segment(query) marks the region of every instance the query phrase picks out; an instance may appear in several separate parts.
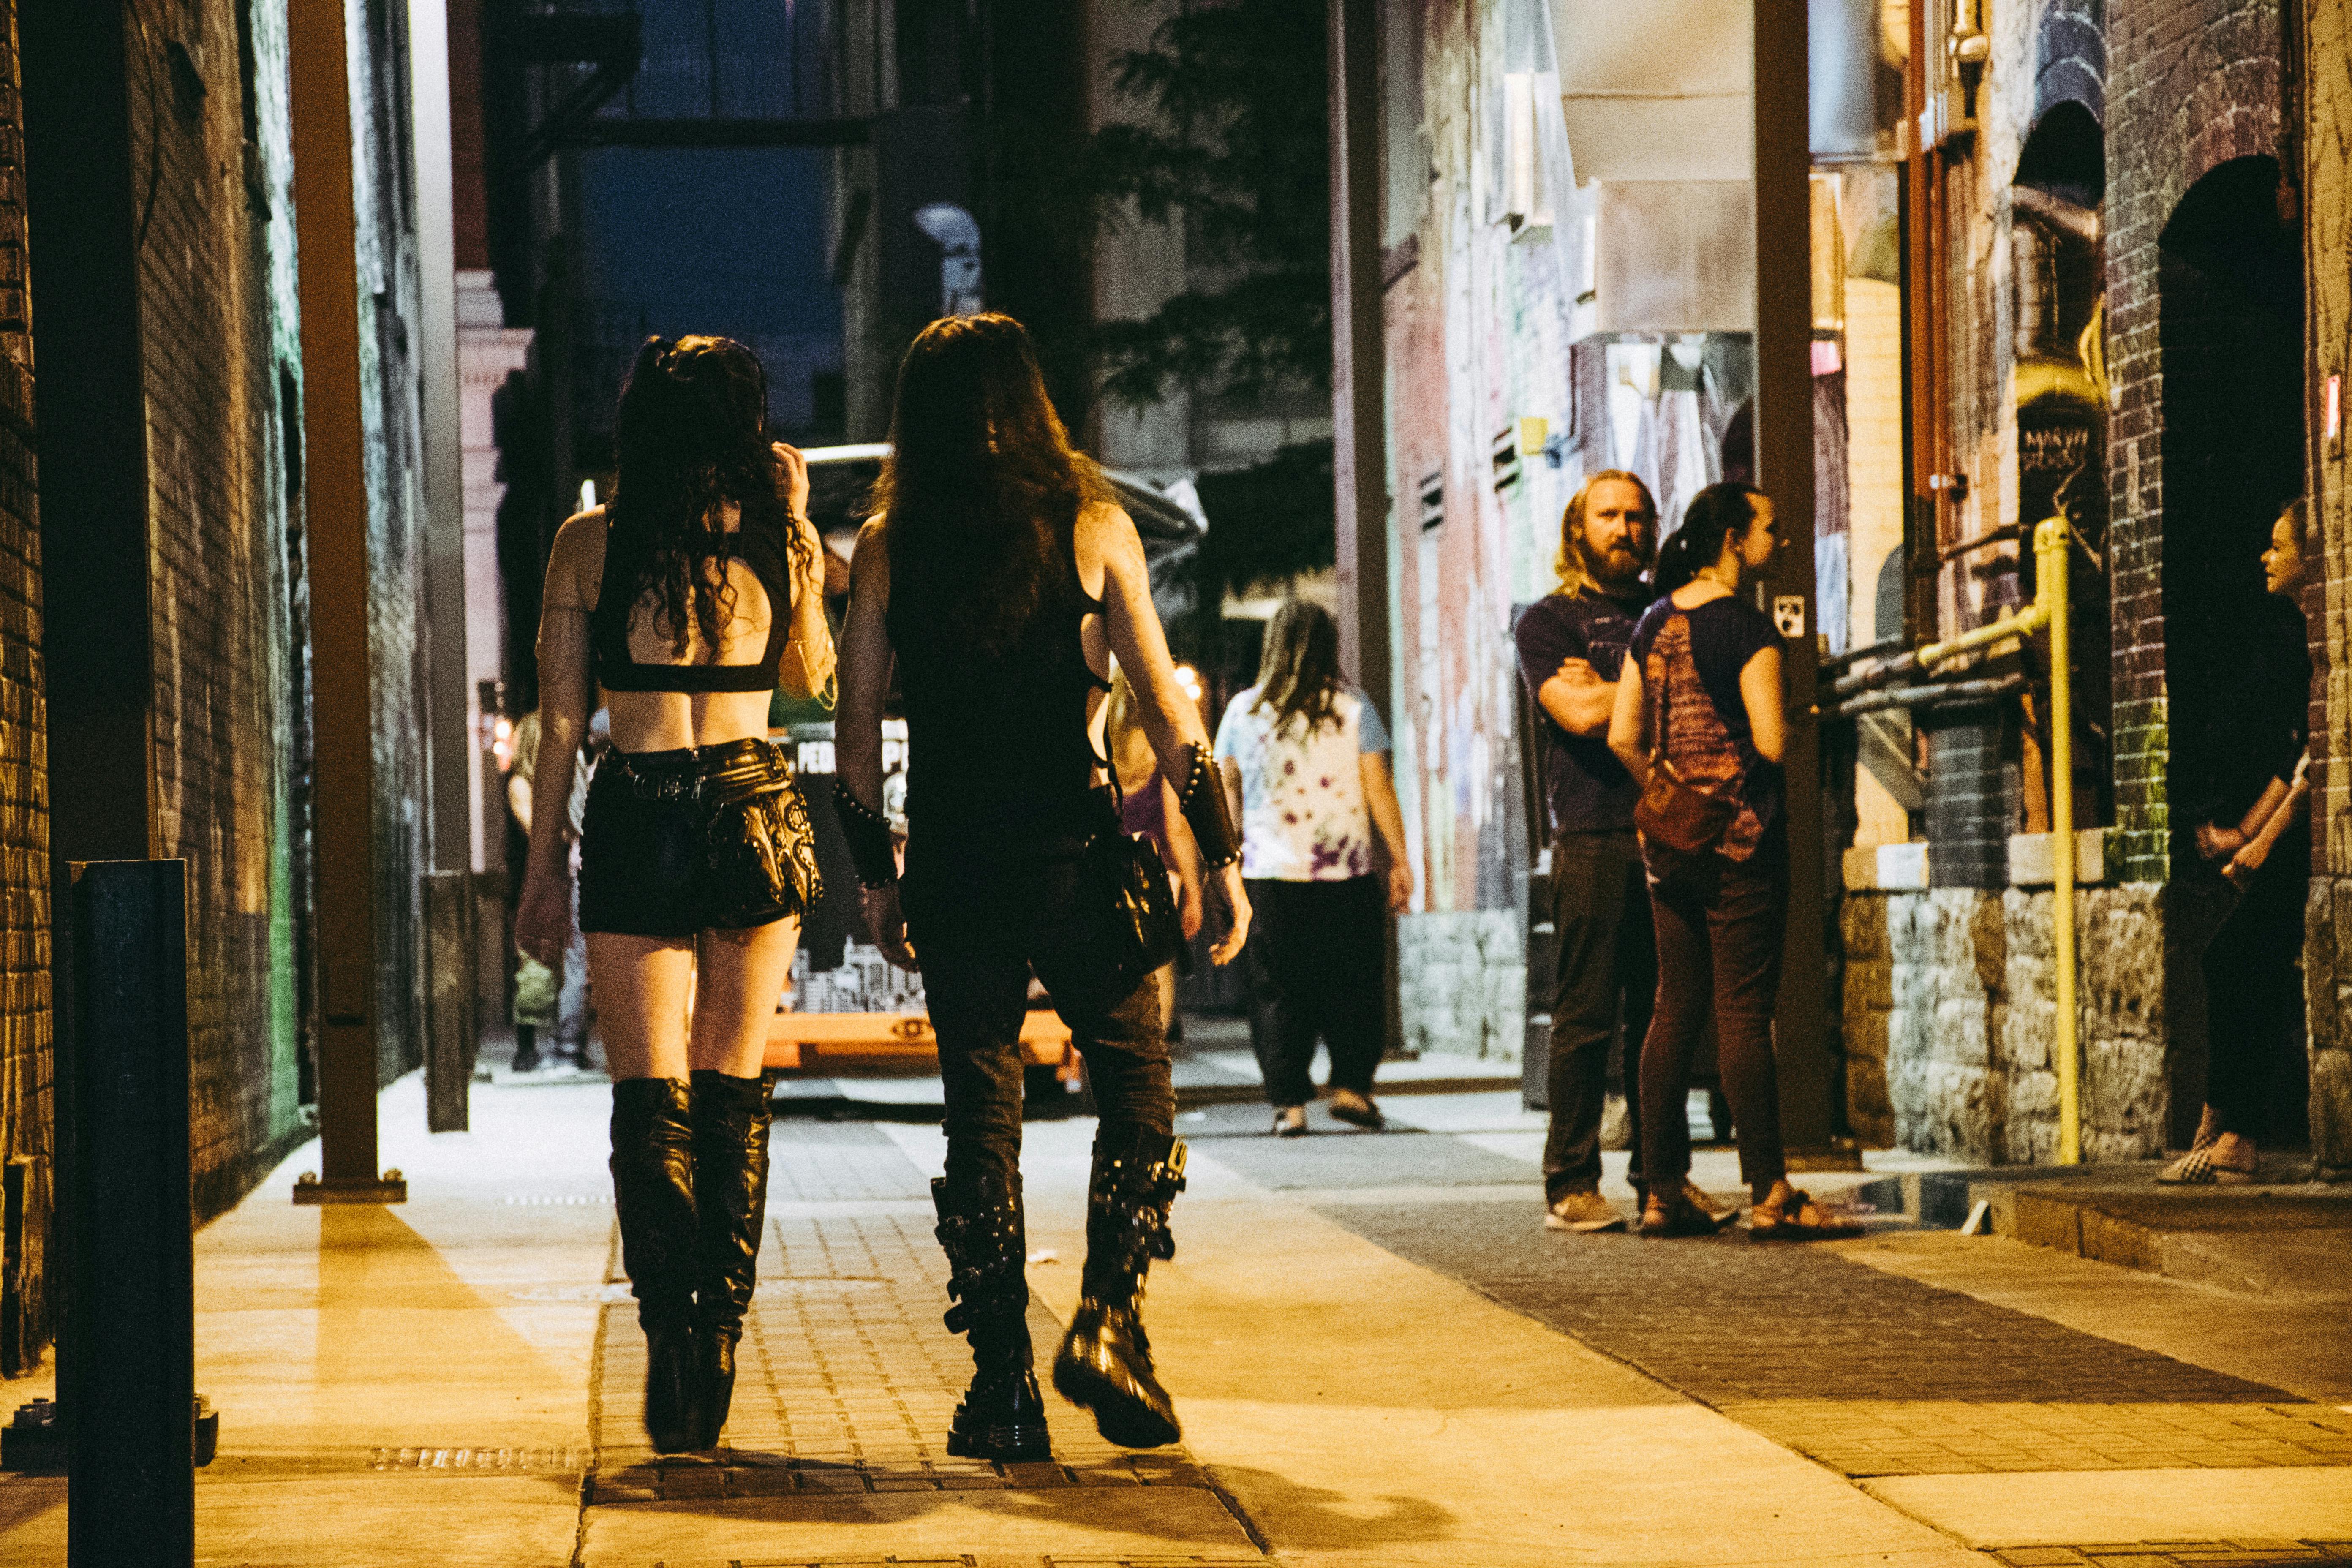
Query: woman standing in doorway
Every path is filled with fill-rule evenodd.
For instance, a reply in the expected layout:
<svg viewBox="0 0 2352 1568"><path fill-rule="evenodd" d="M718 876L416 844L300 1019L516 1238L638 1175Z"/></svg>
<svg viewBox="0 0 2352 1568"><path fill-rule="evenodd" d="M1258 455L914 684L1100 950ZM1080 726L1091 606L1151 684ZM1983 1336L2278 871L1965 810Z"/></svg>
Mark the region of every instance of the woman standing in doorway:
<svg viewBox="0 0 2352 1568"><path fill-rule="evenodd" d="M939 1236L950 1265L949 1326L969 1334L976 1374L946 1439L950 1454L997 1460L1045 1459L1051 1451L1028 1331L1021 1150L1021 1028L1033 966L1084 1056L1098 1110L1080 1300L1054 1365L1054 1383L1113 1443L1146 1448L1176 1441L1181 1431L1140 1321L1141 1291L1183 1177L1184 1148L1176 1139L1160 976L1099 962L1119 913L1087 850L1118 835L1118 816L1092 736L1114 656L1132 681L1139 717L1233 924L1213 953L1223 963L1243 944L1249 920L1235 839L1199 717L1178 686L1155 609L1139 536L1055 415L1025 331L1009 316L987 314L935 321L908 349L898 383L889 456L853 562L836 748L839 805L875 939L894 963L921 970L946 1094L946 1171L933 1185ZM895 666L909 731L904 882L882 800L881 718Z"/></svg>
<svg viewBox="0 0 2352 1568"><path fill-rule="evenodd" d="M767 1029L792 965L800 917L817 892L809 822L785 756L764 738L772 690L814 695L831 680L835 655L823 608L822 552L805 512L809 480L798 452L767 441L764 372L751 351L723 337L646 342L620 396L614 499L565 523L551 552L539 645L542 731L518 943L543 963L558 962L572 921L570 877L562 832L573 764L599 686L608 692L613 744L593 774L583 826L579 906L614 1089L611 1162L625 1267L647 1340L646 1432L660 1453L714 1446L726 1419L763 1223L770 1117L761 1066Z"/></svg>
<svg viewBox="0 0 2352 1568"><path fill-rule="evenodd" d="M2191 1149L2157 1177L2168 1184L2245 1184L2257 1180L2257 1141L2278 1101L2296 1097L2288 1083L2303 1053L2303 991L2299 971L2310 863L2308 718L2313 669L2300 595L2306 574L2305 504L2298 499L2280 512L2261 558L2269 600L2241 629L2234 766L2240 785L2229 805L2253 797L2238 820L2200 824L2194 835L2199 850L2242 894L2202 955L2210 1041L2205 1104Z"/></svg>
<svg viewBox="0 0 2352 1568"><path fill-rule="evenodd" d="M1385 1125L1370 1090L1387 1040L1383 969L1387 916L1408 909L1413 883L1389 763L1389 739L1377 710L1339 676L1338 629L1329 613L1311 602L1292 599L1277 611L1267 628L1257 684L1234 696L1219 726L1216 752L1244 828L1244 874L1260 920L1249 951L1253 1038L1278 1137L1307 1132L1306 1104L1315 1097L1310 1070L1318 1035L1330 1054L1331 1115L1369 1131Z"/></svg>
<svg viewBox="0 0 2352 1568"><path fill-rule="evenodd" d="M1647 1237L1711 1234L1718 1226L1685 1195L1690 1154L1686 1105L1691 1062L1712 1006L1724 1087L1731 1104L1742 1170L1754 1199L1749 1233L1758 1239L1807 1239L1858 1234L1787 1182L1771 1028L1788 906L1788 851L1780 763L1787 735L1779 637L1744 592L1781 548L1770 500L1749 485L1727 481L1700 490L1658 555L1654 582L1661 595L1637 624L1619 682L1608 744L1645 791L1657 769L1723 802L1727 818L1711 844L1685 851L1645 834L1643 847L1658 953L1659 995L1639 1064L1647 1193L1640 1229Z"/></svg>

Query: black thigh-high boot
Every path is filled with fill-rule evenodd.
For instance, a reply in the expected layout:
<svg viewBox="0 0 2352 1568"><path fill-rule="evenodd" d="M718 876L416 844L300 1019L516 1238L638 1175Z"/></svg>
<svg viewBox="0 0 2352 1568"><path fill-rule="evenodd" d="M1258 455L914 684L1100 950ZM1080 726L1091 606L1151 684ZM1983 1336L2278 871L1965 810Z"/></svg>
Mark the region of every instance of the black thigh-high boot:
<svg viewBox="0 0 2352 1568"><path fill-rule="evenodd" d="M614 1084L610 1162L623 1245L623 1258L648 1344L644 1423L656 1452L681 1452L696 1447L699 1436L692 1324L698 1234L688 1086L673 1079L624 1079Z"/></svg>
<svg viewBox="0 0 2352 1568"><path fill-rule="evenodd" d="M955 1303L945 1316L946 1327L968 1336L975 1366L973 1380L952 1421L946 1446L950 1456L1011 1462L1048 1460L1049 1437L1027 1324L1026 1247L1020 1177L1008 1178L935 1179L931 1184L938 1218L936 1233L950 1266L949 1291Z"/></svg>
<svg viewBox="0 0 2352 1568"><path fill-rule="evenodd" d="M763 1076L738 1079L709 1069L691 1073L695 1194L699 1225L697 1333L699 1429L697 1447L715 1447L730 1410L736 1370L736 1350L756 1283L756 1266L763 1232L772 1111Z"/></svg>
<svg viewBox="0 0 2352 1568"><path fill-rule="evenodd" d="M1140 1312L1146 1274L1167 1233L1169 1208L1184 1184L1185 1146L1169 1134L1140 1131L1097 1136L1089 1195L1087 1246L1081 1297L1054 1366L1054 1386L1072 1402L1093 1411L1101 1436L1126 1447L1152 1447L1176 1442L1181 1434L1170 1397L1156 1377Z"/></svg>

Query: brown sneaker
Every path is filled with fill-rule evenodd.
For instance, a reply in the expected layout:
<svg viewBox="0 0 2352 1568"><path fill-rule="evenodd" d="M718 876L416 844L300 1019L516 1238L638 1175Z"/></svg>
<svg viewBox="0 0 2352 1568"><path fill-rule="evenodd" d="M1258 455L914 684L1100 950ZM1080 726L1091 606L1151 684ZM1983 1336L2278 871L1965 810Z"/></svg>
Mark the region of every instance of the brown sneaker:
<svg viewBox="0 0 2352 1568"><path fill-rule="evenodd" d="M1562 1196L1548 1207L1545 1222L1546 1228L1591 1234L1625 1229L1626 1221L1607 1200L1595 1192L1572 1192Z"/></svg>

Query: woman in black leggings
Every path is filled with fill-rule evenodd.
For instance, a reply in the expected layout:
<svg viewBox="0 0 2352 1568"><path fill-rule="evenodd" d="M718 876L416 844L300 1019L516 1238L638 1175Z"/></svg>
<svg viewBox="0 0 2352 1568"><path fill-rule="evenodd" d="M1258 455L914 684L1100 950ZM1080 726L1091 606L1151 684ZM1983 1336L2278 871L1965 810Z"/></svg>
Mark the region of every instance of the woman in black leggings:
<svg viewBox="0 0 2352 1568"><path fill-rule="evenodd" d="M805 514L809 480L799 453L767 440L764 373L751 351L725 338L649 339L633 365L617 413L618 478L612 503L568 520L551 550L538 650L542 721L527 874L517 916L517 943L542 963L559 963L572 923L571 868L563 834L577 754L600 687L607 693L613 746L596 765L583 816L578 906L613 1085L611 1164L625 1266L648 1344L645 1424L656 1452L715 1446L731 1403L735 1351L752 1294L764 1208L771 1112L761 1070L768 1027L792 964L801 915L816 892L813 839L789 762L765 737L772 690L811 695L830 680L835 655L823 608L821 546Z"/></svg>
<svg viewBox="0 0 2352 1568"><path fill-rule="evenodd" d="M1177 1141L1159 973L1128 974L1096 962L1113 908L1087 875L1087 847L1119 826L1092 731L1114 656L1132 684L1139 718L1198 844L1209 888L1232 918L1213 955L1223 963L1243 945L1249 920L1234 831L1199 713L1178 687L1153 604L1140 539L1088 461L1073 451L1048 399L1024 330L994 314L937 321L909 348L898 384L890 456L853 559L836 738L839 804L875 939L894 963L921 969L946 1090L947 1170L933 1184L939 1237L950 1264L949 1326L970 1335L976 1373L947 1438L950 1454L1002 1460L1045 1459L1050 1448L1028 1332L1021 1176L1021 1027L1033 966L1085 1057L1098 1110L1080 1301L1053 1369L1056 1389L1093 1413L1103 1436L1129 1447L1166 1445L1181 1435L1171 1400L1157 1380L1139 1314L1144 1275L1166 1244L1169 1206L1182 1184L1183 1146ZM882 803L881 720L895 666L909 731L904 881Z"/></svg>
<svg viewBox="0 0 2352 1568"><path fill-rule="evenodd" d="M1714 846L1686 853L1645 837L1643 844L1658 955L1657 1005L1640 1057L1641 1120L1648 1189L1640 1228L1646 1237L1710 1234L1717 1227L1683 1192L1690 1157L1686 1102L1692 1058L1712 1007L1721 1074L1737 1128L1742 1172L1754 1198L1749 1234L1759 1239L1803 1239L1859 1234L1789 1184L1780 1137L1771 1026L1788 909L1788 853L1780 763L1786 736L1778 633L1743 592L1781 547L1769 499L1749 485L1724 482L1699 491L1658 555L1654 584L1661 595L1637 624L1622 669L1608 737L1611 749L1645 786L1659 758L1682 780L1733 804L1729 820Z"/></svg>

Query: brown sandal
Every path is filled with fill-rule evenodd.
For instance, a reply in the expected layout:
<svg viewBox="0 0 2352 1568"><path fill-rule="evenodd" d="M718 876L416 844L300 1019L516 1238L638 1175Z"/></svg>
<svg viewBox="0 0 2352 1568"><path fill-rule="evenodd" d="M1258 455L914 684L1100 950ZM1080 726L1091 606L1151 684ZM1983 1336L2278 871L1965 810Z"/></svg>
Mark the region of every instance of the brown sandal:
<svg viewBox="0 0 2352 1568"><path fill-rule="evenodd" d="M1748 1227L1751 1241L1802 1241L1852 1238L1864 1235L1864 1226L1823 1208L1803 1192L1792 1188L1776 1212L1761 1203L1751 1208Z"/></svg>

